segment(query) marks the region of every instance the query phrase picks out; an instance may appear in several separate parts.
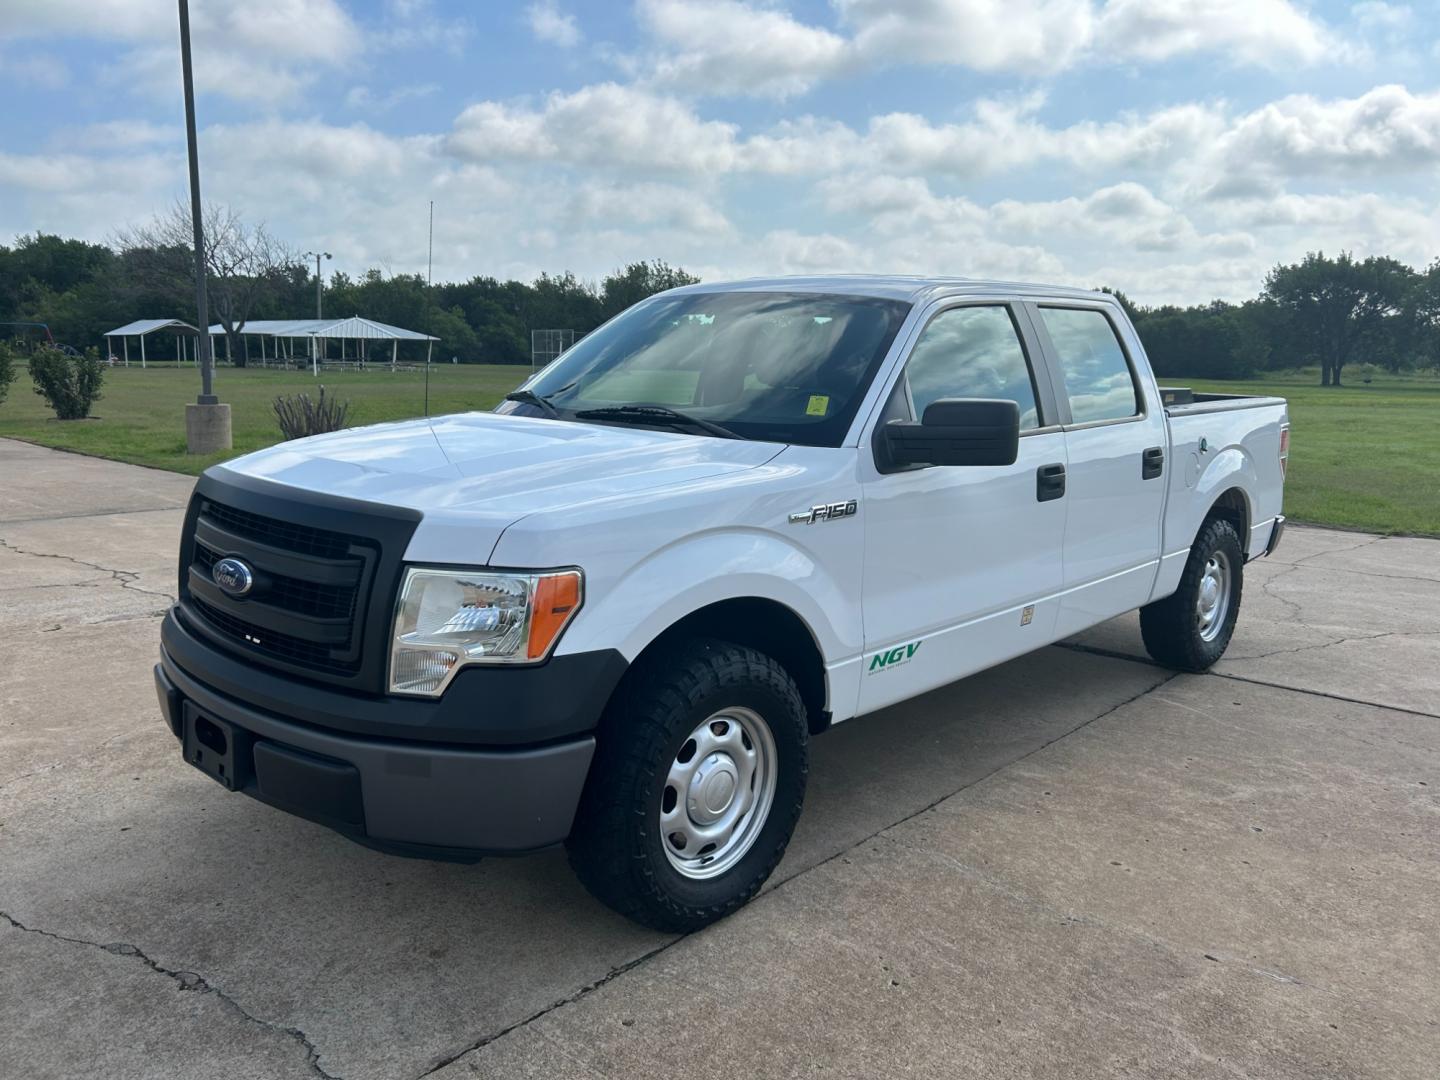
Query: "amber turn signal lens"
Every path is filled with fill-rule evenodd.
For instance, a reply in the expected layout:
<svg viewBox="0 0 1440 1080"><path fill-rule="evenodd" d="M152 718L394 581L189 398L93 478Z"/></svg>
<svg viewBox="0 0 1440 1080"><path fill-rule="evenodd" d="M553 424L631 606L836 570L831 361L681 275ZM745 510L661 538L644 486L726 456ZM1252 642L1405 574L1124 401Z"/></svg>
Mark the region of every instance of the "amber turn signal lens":
<svg viewBox="0 0 1440 1080"><path fill-rule="evenodd" d="M531 660L543 657L581 604L581 575L573 570L539 577L536 582L529 632L527 655Z"/></svg>

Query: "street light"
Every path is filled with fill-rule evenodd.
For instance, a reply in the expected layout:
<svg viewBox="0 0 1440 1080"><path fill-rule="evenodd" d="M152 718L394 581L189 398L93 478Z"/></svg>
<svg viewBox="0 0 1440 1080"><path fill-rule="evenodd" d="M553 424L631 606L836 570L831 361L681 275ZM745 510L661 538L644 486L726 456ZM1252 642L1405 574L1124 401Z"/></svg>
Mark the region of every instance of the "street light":
<svg viewBox="0 0 1440 1080"><path fill-rule="evenodd" d="M213 360L209 324L201 197L200 192L188 5L187 0L178 0L182 79L185 113L194 249L199 335L198 340L202 387L196 403L186 405L187 451L191 453L211 453L232 448L231 406L219 402L213 391Z"/></svg>
<svg viewBox="0 0 1440 1080"><path fill-rule="evenodd" d="M321 291L322 293L321 262L322 257L327 260L332 259L332 254L328 252L318 252L308 251L303 253L304 257L313 257L316 262L316 317L318 321L322 316Z"/></svg>

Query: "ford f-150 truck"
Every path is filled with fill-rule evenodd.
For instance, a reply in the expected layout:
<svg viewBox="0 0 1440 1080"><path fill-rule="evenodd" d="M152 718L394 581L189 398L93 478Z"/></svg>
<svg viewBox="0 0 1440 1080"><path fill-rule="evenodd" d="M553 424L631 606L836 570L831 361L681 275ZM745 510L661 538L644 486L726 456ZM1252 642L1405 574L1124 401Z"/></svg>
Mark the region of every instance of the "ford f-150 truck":
<svg viewBox="0 0 1440 1080"><path fill-rule="evenodd" d="M178 601L164 621L156 682L163 712L186 760L226 786L388 852L463 860L565 844L576 873L598 898L650 927L687 931L727 914L753 896L780 860L803 806L808 740L831 726L913 697L1138 608L1145 646L1159 663L1199 672L1225 652L1240 608L1245 563L1278 543L1290 424L1283 399L1161 391L1123 308L1105 293L993 282L844 276L689 286L648 298L589 335L490 412L390 423L289 442L210 468L199 480L182 527Z"/></svg>

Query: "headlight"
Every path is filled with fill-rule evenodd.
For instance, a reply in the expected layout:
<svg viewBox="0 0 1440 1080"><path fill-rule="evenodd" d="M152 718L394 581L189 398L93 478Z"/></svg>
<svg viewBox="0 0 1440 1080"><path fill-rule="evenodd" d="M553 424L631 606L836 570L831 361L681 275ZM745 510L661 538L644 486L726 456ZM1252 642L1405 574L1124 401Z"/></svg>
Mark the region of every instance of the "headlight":
<svg viewBox="0 0 1440 1080"><path fill-rule="evenodd" d="M467 664L527 663L545 658L582 601L583 574L578 570L527 574L410 567L407 571L400 592L392 633L389 686L392 693L438 696L458 669Z"/></svg>

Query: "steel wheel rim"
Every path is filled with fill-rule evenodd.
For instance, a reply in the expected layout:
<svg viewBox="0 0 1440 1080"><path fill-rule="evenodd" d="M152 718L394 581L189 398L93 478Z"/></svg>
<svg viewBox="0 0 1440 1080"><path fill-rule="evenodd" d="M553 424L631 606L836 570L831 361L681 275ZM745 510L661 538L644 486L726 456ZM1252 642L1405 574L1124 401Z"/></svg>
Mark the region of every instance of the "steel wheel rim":
<svg viewBox="0 0 1440 1080"><path fill-rule="evenodd" d="M757 712L741 706L717 711L693 729L670 764L662 791L658 819L662 847L671 866L681 875L692 880L708 880L728 871L753 847L773 806L777 775L777 754L771 728Z"/></svg>
<svg viewBox="0 0 1440 1080"><path fill-rule="evenodd" d="M1231 570L1229 558L1222 551L1214 551L1208 558L1199 585L1196 604L1196 616L1199 635L1203 641L1212 642L1221 634L1229 612L1231 600Z"/></svg>

